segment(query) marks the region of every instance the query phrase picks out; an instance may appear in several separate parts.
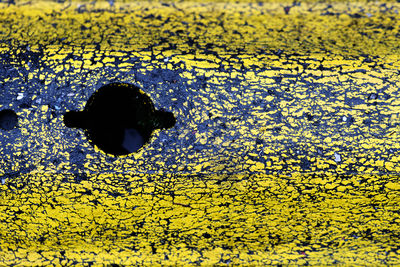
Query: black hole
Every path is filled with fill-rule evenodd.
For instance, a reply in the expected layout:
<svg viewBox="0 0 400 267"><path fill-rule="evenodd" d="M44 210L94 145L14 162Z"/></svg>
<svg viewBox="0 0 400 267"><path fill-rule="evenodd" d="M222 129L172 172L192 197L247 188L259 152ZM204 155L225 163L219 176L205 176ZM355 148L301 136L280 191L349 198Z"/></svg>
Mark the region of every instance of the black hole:
<svg viewBox="0 0 400 267"><path fill-rule="evenodd" d="M16 113L13 110L8 109L0 111L0 128L7 131L11 130L17 126L18 122L18 117Z"/></svg>
<svg viewBox="0 0 400 267"><path fill-rule="evenodd" d="M149 140L154 129L165 129L173 127L176 121L175 117L172 113L159 110L155 110L154 106L149 96L148 96L136 86L130 84L114 83L102 87L90 97L85 107L84 111L70 111L64 114L64 122L67 127L74 128L81 128L85 130L85 134L92 144L97 146L106 153L116 155L125 155L136 151L149 141Z"/></svg>

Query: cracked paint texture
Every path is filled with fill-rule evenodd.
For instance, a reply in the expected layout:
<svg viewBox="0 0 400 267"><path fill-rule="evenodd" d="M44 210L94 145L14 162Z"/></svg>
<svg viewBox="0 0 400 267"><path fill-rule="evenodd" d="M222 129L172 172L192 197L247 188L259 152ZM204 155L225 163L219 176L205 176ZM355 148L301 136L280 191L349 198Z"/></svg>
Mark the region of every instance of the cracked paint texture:
<svg viewBox="0 0 400 267"><path fill-rule="evenodd" d="M106 2L18 2L0 4L0 109L13 109L19 116L18 128L10 131L0 131L0 195L0 264L190 264L399 264L399 238L400 158L399 127L399 2L305 2L295 4L276 1L258 3L244 2ZM90 95L102 86L112 82L125 82L137 85L150 96L157 108L173 112L178 121L173 129L154 132L150 143L136 153L122 157L107 155L89 144L81 131L63 126L62 115L69 110L83 109Z"/></svg>

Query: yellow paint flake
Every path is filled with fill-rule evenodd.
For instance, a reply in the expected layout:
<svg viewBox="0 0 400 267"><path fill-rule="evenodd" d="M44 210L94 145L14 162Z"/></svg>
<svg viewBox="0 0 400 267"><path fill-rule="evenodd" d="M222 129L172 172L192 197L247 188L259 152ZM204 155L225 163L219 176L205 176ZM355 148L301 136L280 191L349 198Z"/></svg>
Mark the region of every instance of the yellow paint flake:
<svg viewBox="0 0 400 267"><path fill-rule="evenodd" d="M48 105L42 105L41 107L41 111L45 113L46 112L48 111Z"/></svg>
<svg viewBox="0 0 400 267"><path fill-rule="evenodd" d="M390 182L387 184L386 183L386 187L391 190L400 190L400 183L396 183Z"/></svg>

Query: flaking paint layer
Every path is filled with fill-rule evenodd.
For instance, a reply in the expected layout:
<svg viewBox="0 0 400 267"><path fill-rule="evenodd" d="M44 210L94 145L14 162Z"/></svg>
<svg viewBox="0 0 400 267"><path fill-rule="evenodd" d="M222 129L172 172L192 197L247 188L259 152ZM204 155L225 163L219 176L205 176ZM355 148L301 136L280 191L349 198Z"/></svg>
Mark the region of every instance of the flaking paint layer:
<svg viewBox="0 0 400 267"><path fill-rule="evenodd" d="M146 2L75 2L60 4L45 2L0 4L0 61L1 67L0 108L13 108L19 116L19 129L0 132L1 196L0 208L1 228L0 259L2 264L72 264L76 263L173 264L398 264L399 200L399 113L398 2L311 3L293 4L273 1L264 3L190 2L168 3ZM117 81L137 84L153 99L157 109L164 108L177 116L177 126L167 131L157 131L148 146L127 157L112 157L90 146L82 133L65 127L61 116L66 110L82 109L90 95L104 84Z"/></svg>

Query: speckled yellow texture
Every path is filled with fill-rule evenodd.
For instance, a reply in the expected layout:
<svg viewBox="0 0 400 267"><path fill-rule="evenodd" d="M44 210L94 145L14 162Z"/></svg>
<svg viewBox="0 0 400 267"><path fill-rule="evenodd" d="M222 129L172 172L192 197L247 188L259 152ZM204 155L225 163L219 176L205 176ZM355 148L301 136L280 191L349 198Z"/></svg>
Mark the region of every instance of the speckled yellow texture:
<svg viewBox="0 0 400 267"><path fill-rule="evenodd" d="M399 17L400 3L390 2L306 2L298 5L276 1L262 3L186 2L150 2L79 2L58 4L50 2L0 4L0 52L10 66L9 76L2 78L2 90L10 90L13 103L1 103L0 108L14 108L29 98L30 108L18 108L19 125L17 138L12 137L13 132L0 132L2 140L11 140L0 148L1 179L0 190L0 264L110 264L286 264L399 264L400 145L399 140ZM113 158L90 146L78 130L68 129L63 125L61 113L71 108L82 109L90 95L102 85L112 81L135 83L151 96L157 108L164 107L177 116L177 125L169 130L155 132L150 143L134 154L125 157ZM22 100L16 100L18 92L25 94Z"/></svg>
<svg viewBox="0 0 400 267"><path fill-rule="evenodd" d="M27 184L24 188L10 187L7 193L2 190L1 197L8 205L1 205L2 221L0 231L2 238L2 258L5 264L17 262L23 264L53 263L70 264L74 262L112 262L122 264L143 263L147 264L167 262L171 264L193 263L212 264L228 262L233 264L266 263L330 264L337 263L371 264L376 263L398 263L397 248L399 240L397 225L399 218L398 213L399 191L390 187L397 177L336 176L320 177L294 175L286 178L261 175L236 175L212 177L201 177L185 175L166 175L160 176L103 174L94 176L80 183L74 183L71 175L50 175L27 175L16 178L16 183ZM367 178L371 180L368 184L363 180Z"/></svg>

